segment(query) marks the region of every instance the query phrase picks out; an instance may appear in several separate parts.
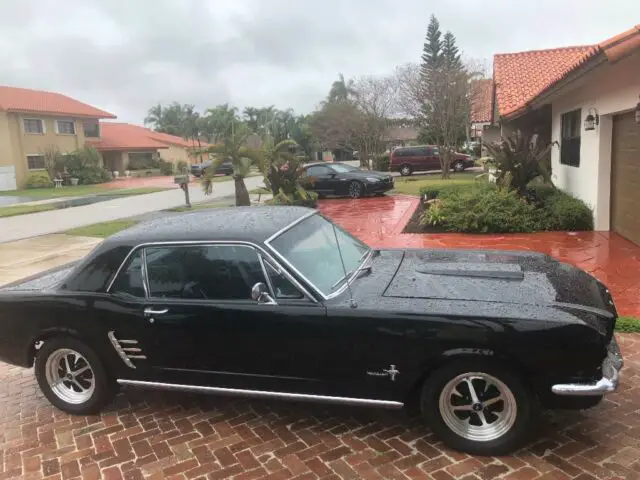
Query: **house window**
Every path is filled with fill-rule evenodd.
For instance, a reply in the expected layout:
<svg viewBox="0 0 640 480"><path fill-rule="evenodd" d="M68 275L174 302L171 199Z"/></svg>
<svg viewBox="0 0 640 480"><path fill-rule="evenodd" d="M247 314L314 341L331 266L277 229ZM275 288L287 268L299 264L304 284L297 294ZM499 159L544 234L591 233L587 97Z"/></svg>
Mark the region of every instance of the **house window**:
<svg viewBox="0 0 640 480"><path fill-rule="evenodd" d="M45 159L43 155L27 155L27 159L28 167L29 170L40 170L45 169Z"/></svg>
<svg viewBox="0 0 640 480"><path fill-rule="evenodd" d="M561 118L561 150L560 163L566 165L580 167L581 123L581 108L573 111L563 114Z"/></svg>
<svg viewBox="0 0 640 480"><path fill-rule="evenodd" d="M56 130L58 134L75 135L75 125L74 121L60 120L56 120Z"/></svg>
<svg viewBox="0 0 640 480"><path fill-rule="evenodd" d="M83 129L85 137L94 138L100 138L99 122L94 120L90 120L92 121L87 121L83 122Z"/></svg>
<svg viewBox="0 0 640 480"><path fill-rule="evenodd" d="M42 119L23 119L24 132L28 134L44 134L44 125Z"/></svg>

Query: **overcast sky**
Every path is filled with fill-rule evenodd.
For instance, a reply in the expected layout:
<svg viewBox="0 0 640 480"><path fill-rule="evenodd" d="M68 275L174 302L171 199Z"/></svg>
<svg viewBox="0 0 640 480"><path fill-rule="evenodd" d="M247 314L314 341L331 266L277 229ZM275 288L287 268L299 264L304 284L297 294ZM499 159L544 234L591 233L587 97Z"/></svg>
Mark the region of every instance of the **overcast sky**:
<svg viewBox="0 0 640 480"><path fill-rule="evenodd" d="M0 84L56 91L115 113L122 121L142 123L149 107L157 103L194 103L199 110L227 102L241 107L273 105L303 113L310 112L325 95L340 71L348 77L389 72L398 64L418 62L430 14L436 14L443 30L454 32L461 50L469 57L486 60L489 67L494 53L597 43L640 23L640 0L538 0L524 3L507 0L0 0Z"/></svg>

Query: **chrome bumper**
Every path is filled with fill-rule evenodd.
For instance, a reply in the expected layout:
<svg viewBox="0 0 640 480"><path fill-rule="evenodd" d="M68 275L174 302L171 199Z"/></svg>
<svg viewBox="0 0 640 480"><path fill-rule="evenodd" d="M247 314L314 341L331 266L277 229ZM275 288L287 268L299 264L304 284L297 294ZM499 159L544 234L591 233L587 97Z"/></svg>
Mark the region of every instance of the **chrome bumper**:
<svg viewBox="0 0 640 480"><path fill-rule="evenodd" d="M613 336L611 341L607 347L607 356L603 362L602 367L602 378L595 383L575 384L557 384L552 386L552 393L565 396L601 396L616 390L619 383L620 372L624 363L615 336Z"/></svg>

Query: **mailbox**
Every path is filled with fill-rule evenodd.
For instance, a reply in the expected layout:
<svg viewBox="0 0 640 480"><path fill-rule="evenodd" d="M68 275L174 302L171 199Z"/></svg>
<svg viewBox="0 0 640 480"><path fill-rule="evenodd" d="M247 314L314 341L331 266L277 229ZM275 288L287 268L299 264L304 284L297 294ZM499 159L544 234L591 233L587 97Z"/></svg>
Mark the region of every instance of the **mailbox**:
<svg viewBox="0 0 640 480"><path fill-rule="evenodd" d="M177 184L181 185L188 184L190 179L190 176L188 175L177 175L175 176L174 177L174 183Z"/></svg>

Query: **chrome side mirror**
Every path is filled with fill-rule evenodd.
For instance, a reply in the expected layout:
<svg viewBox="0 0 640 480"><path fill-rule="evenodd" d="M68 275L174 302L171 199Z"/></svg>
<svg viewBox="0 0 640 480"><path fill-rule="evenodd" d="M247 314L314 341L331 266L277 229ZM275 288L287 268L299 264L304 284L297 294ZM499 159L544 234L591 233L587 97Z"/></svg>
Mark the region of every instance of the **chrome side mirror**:
<svg viewBox="0 0 640 480"><path fill-rule="evenodd" d="M263 303L274 304L275 302L268 293L268 289L266 285L262 282L258 282L252 287L251 294L252 299L259 303Z"/></svg>

